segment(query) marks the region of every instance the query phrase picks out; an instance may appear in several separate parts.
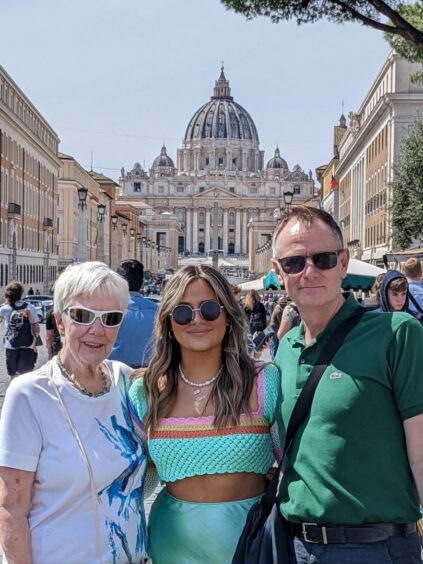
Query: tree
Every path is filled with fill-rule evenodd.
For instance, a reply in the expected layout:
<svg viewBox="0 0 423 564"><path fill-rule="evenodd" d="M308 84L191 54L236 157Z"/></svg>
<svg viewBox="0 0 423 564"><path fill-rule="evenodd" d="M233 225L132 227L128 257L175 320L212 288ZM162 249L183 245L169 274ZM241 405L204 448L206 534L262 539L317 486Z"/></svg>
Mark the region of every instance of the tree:
<svg viewBox="0 0 423 564"><path fill-rule="evenodd" d="M388 34L398 36L411 43L423 59L423 31L421 27L414 25L413 20L409 20L404 2L396 0L354 0L350 1L342 0L221 0L226 7L244 15L249 19L259 16L269 17L275 23L285 20L295 19L297 24L312 23L325 18L332 22L340 24L347 22L358 22ZM422 7L422 0L418 0L417 5Z"/></svg>
<svg viewBox="0 0 423 564"><path fill-rule="evenodd" d="M411 62L423 64L423 52L413 43L398 35L386 34L384 35L390 45L395 51L406 59ZM398 7L398 12L409 22L415 27L421 31L423 31L423 4L420 0L418 3L409 5L402 5ZM423 83L423 69L411 75L412 82L419 83Z"/></svg>
<svg viewBox="0 0 423 564"><path fill-rule="evenodd" d="M391 208L393 236L394 244L402 248L406 248L417 238L423 234L423 121L419 114L410 130L409 135L402 141L398 163L394 167L394 177L392 185L392 203Z"/></svg>

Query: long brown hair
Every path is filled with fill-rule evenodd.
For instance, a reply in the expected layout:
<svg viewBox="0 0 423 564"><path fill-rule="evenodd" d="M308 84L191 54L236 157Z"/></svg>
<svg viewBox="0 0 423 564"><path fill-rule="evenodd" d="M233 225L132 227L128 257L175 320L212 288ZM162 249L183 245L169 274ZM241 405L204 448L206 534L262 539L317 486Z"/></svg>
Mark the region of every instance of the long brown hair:
<svg viewBox="0 0 423 564"><path fill-rule="evenodd" d="M221 427L239 422L241 413L250 413L249 405L256 369L247 352L245 339L246 329L246 321L245 316L233 296L226 278L217 270L207 265L193 266L189 265L176 272L168 282L156 317L154 331L155 353L144 375L147 405L145 424L149 431L157 428L159 420L168 414L176 398L178 379L178 365L181 359L180 346L171 333L170 314L174 307L180 303L183 295L189 284L197 280L202 280L208 283L225 309L228 325L222 344L222 358L223 370L210 392L210 400L215 407L214 426Z"/></svg>

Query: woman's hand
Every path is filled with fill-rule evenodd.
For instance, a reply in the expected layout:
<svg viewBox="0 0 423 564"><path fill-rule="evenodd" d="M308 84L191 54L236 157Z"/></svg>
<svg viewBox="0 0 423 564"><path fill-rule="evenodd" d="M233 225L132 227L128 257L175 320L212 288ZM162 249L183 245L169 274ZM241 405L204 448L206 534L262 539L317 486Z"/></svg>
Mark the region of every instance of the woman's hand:
<svg viewBox="0 0 423 564"><path fill-rule="evenodd" d="M32 564L31 537L28 522L28 516L31 504L32 487L35 473L26 471L3 467L0 467L0 543L3 549L8 564Z"/></svg>

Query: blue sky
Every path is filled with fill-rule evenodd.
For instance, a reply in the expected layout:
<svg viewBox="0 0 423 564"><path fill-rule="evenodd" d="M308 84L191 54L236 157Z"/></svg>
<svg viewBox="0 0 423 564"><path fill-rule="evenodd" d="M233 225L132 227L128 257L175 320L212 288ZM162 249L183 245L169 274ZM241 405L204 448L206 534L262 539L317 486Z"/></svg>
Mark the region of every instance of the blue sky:
<svg viewBox="0 0 423 564"><path fill-rule="evenodd" d="M90 168L92 150L94 168L117 180L121 166L129 169L136 160L149 169L164 140L170 156L175 160L189 119L202 104L209 100L223 60L234 98L250 113L257 127L266 162L272 157L276 143L291 169L297 162L307 172L330 160L332 153L332 128L340 116L343 102L345 115L357 109L390 51L381 33L355 24L339 26L325 22L299 27L292 23L273 24L264 18L248 21L242 16L228 11L216 0L36 0L0 0L0 63L6 70L56 131L61 139L60 150L75 157L85 167Z"/></svg>

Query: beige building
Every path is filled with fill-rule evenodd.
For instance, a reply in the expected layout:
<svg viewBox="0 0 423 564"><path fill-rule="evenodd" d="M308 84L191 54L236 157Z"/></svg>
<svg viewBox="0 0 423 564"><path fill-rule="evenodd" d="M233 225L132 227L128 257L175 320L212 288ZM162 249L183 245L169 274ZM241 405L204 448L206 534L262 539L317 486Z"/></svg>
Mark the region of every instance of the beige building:
<svg viewBox="0 0 423 564"><path fill-rule="evenodd" d="M57 227L59 246L59 267L63 268L75 262L83 262L87 260L97 260L98 207L100 194L100 186L88 172L71 156L59 153L61 165L58 187L58 216Z"/></svg>
<svg viewBox="0 0 423 564"><path fill-rule="evenodd" d="M417 111L423 109L423 85L411 84L410 75L418 69L418 65L412 64L393 52L391 52L358 110L349 114L349 126L339 146L339 161L336 167L336 175L339 185L339 220L346 243L351 249L353 256L375 263L382 263L382 256L392 249L392 242L389 212L389 203L391 199L390 184L393 178L393 166L398 158L402 139L407 135L409 126L415 118Z"/></svg>
<svg viewBox="0 0 423 564"><path fill-rule="evenodd" d="M314 183L310 174L305 174L298 164L290 170L277 147L272 158L264 166L264 152L260 150L258 131L253 120L247 111L235 101L231 94L231 89L222 69L220 76L216 82L211 99L200 107L188 122L181 148L177 152L177 166L167 153L165 145L159 154L148 173L137 162L129 172L122 169L118 199L136 205L136 201L143 201L153 208L158 217L168 214L177 218L180 225L180 233L172 232L157 220L146 222L153 233L150 237L156 245L159 235L164 246L171 248L172 257L179 255L207 256L211 251L218 250L221 256L245 257L270 237L275 224L274 210L284 207L284 193L292 191L294 203L301 202L313 197ZM218 225L217 242L213 243L213 225L215 217ZM255 234L249 236L250 228Z"/></svg>
<svg viewBox="0 0 423 564"><path fill-rule="evenodd" d="M60 163L57 156L59 139L56 133L4 69L0 65L0 285L2 289L10 280L17 280L24 284L26 291L31 287L43 293L48 292L56 276L58 261L58 244L56 238L56 205L58 189L58 178Z"/></svg>

